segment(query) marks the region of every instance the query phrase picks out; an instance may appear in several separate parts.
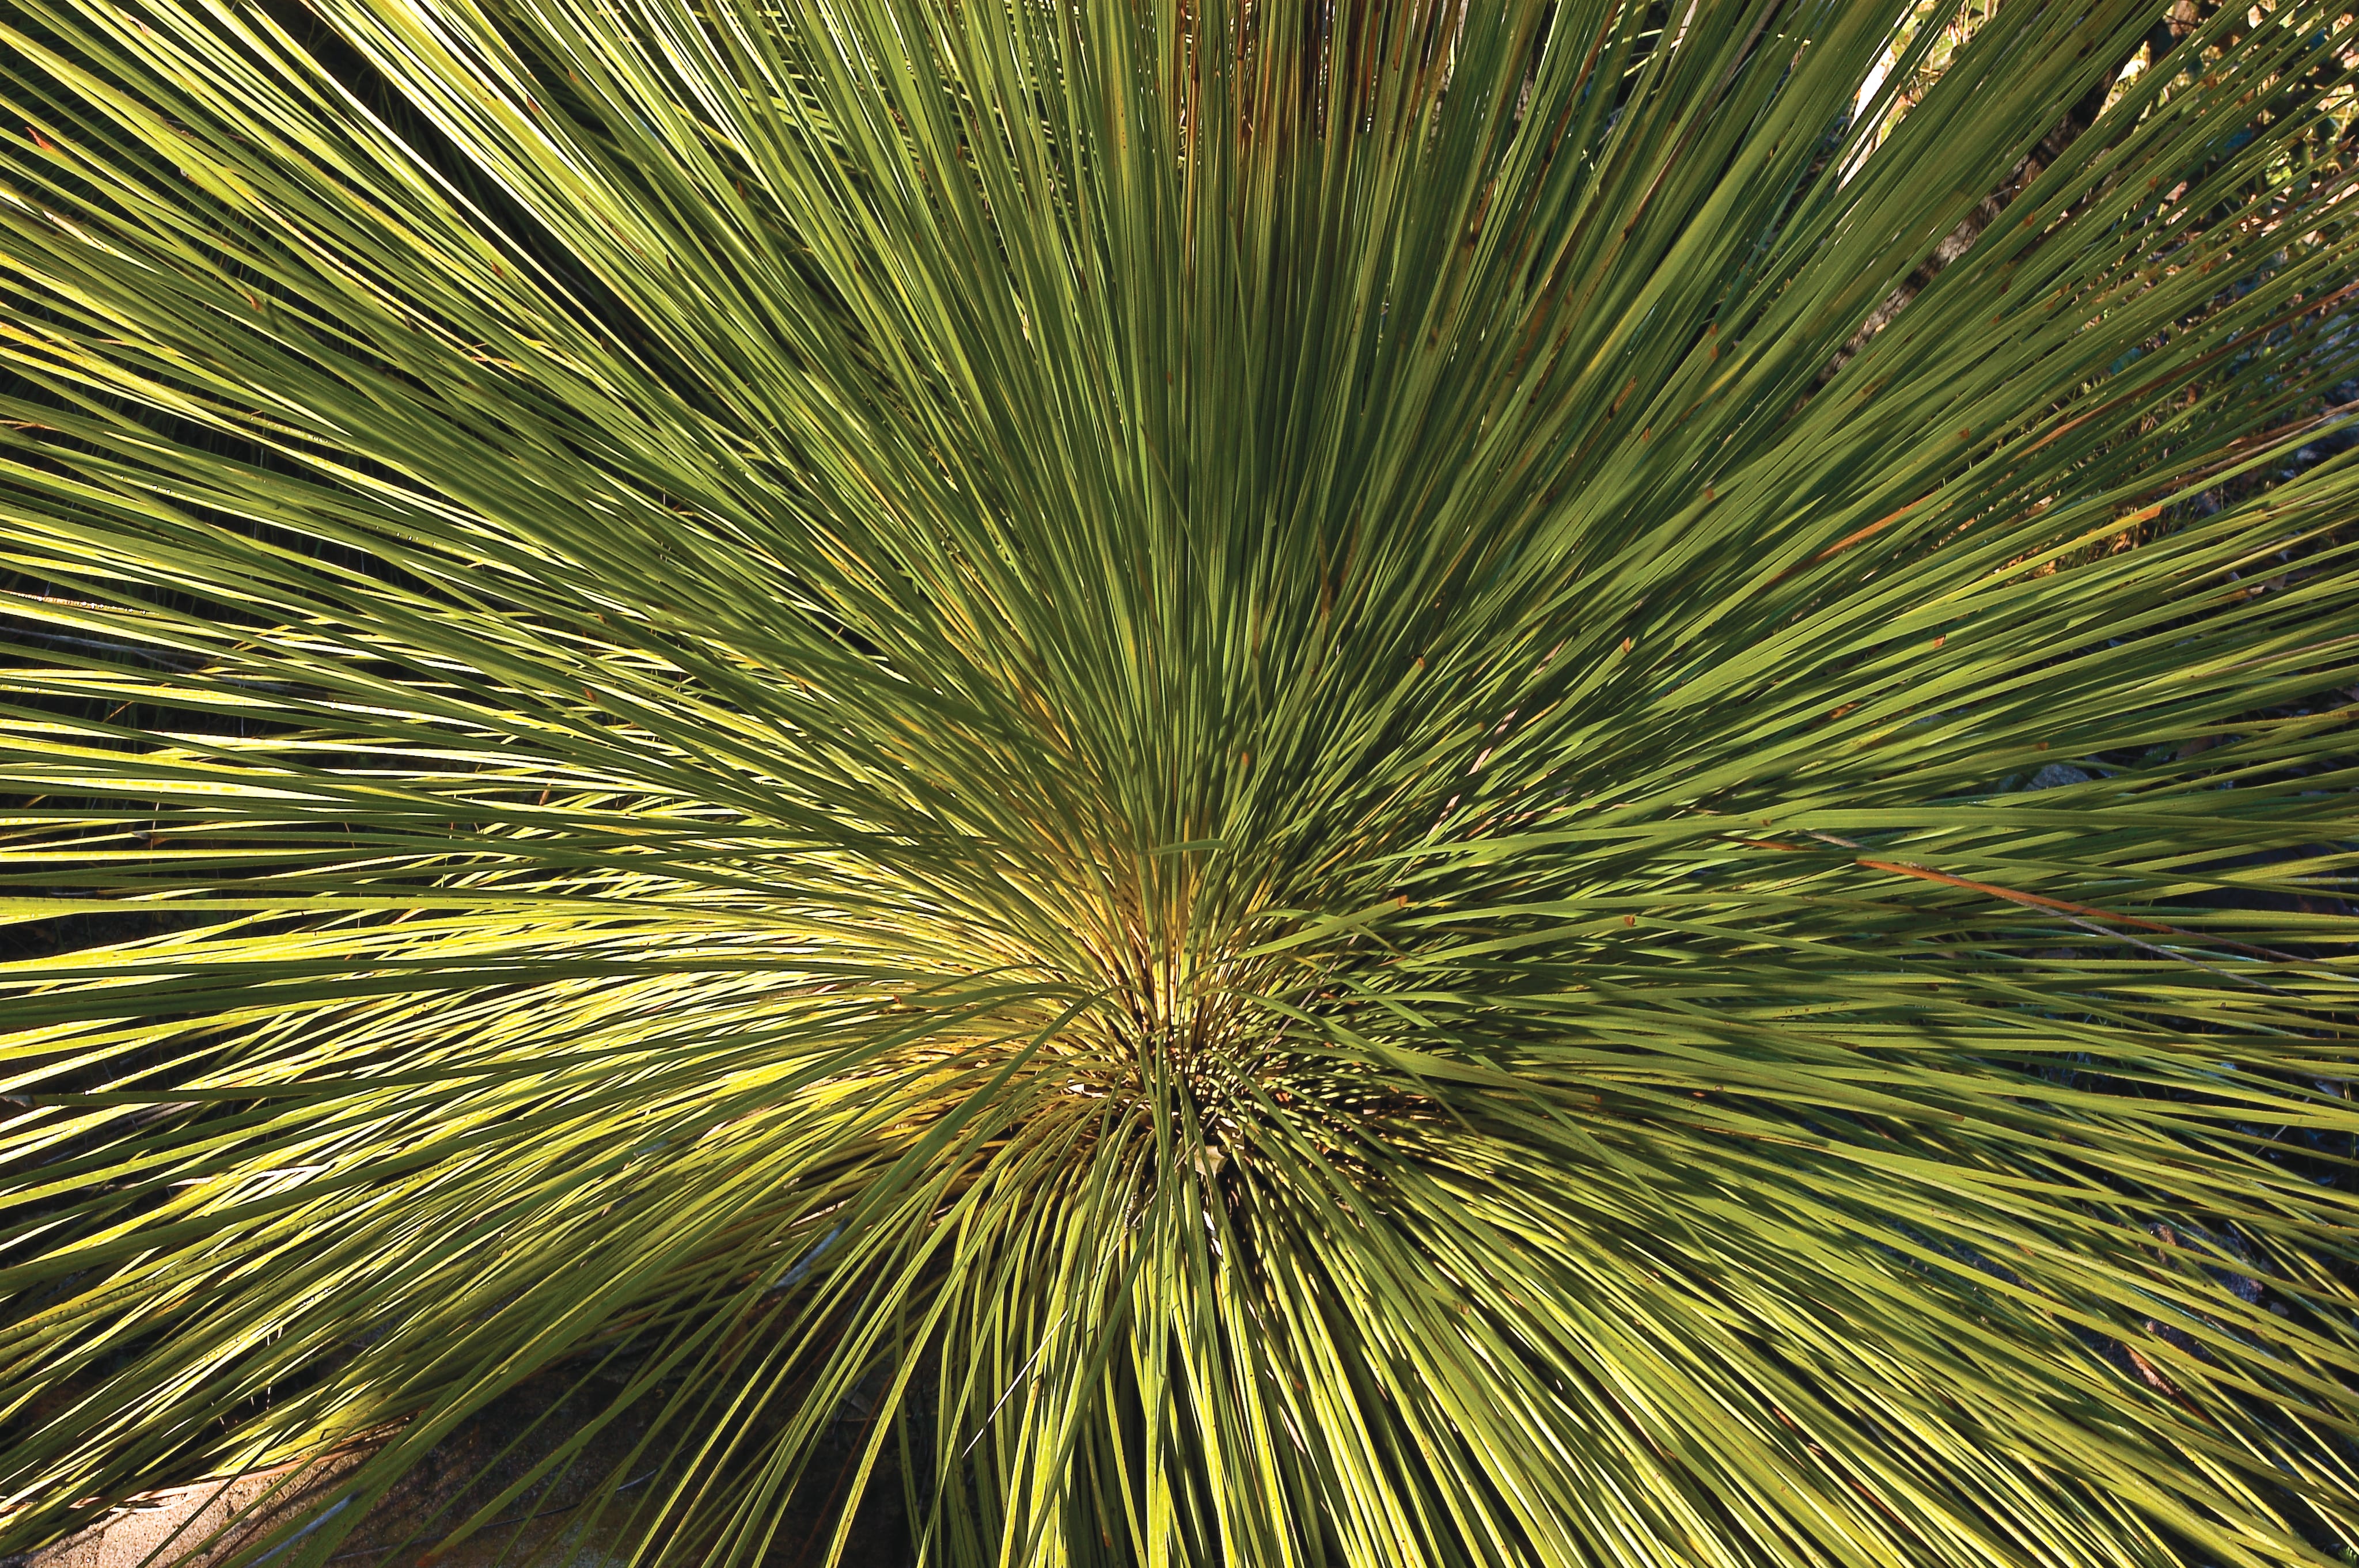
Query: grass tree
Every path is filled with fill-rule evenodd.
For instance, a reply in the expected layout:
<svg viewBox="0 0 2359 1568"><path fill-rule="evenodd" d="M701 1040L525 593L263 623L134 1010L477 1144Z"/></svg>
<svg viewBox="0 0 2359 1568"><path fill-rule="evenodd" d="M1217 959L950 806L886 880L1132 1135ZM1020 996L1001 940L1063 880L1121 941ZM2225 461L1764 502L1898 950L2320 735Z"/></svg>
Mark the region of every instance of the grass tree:
<svg viewBox="0 0 2359 1568"><path fill-rule="evenodd" d="M2359 676L2359 469L2316 457L2358 356L2345 6L2010 3L1963 35L1902 0L16 0L0 21L2 912L21 929L83 913L158 916L122 940L0 966L0 1550L51 1540L137 1489L373 1444L276 1563L314 1565L440 1436L527 1377L579 1376L602 1409L516 1488L636 1433L592 1515L650 1563L756 1563L803 1499L895 1486L929 1564L2325 1564L2359 1539L2359 1277L2349 687ZM867 1411L848 1476L812 1461L847 1401ZM517 1490L419 1539L493 1520Z"/></svg>

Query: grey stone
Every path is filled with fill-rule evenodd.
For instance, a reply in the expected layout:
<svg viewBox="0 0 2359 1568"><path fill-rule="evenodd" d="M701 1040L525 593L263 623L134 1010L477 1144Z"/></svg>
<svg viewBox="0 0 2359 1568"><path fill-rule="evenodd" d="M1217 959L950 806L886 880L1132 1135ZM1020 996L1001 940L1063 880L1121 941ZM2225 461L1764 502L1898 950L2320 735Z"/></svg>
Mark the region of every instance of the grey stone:
<svg viewBox="0 0 2359 1568"><path fill-rule="evenodd" d="M2038 790L2089 782L2092 775L2083 770L2067 763L2050 762L2040 768L2025 785L2026 790Z"/></svg>

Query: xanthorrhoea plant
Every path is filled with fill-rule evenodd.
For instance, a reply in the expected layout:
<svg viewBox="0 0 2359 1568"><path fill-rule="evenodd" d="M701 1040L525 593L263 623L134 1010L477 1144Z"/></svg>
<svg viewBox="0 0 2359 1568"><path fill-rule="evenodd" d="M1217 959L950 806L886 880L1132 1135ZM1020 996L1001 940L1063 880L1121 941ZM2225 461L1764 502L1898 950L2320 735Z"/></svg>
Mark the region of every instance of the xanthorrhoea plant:
<svg viewBox="0 0 2359 1568"><path fill-rule="evenodd" d="M2338 3L2224 10L2173 47L2158 3L2006 5L1878 143L1932 27L1890 54L1906 4L1235 0L313 0L313 13L171 0L16 0L5 23L5 505L7 917L125 908L179 915L175 932L5 969L5 1545L49 1539L125 1492L393 1434L337 1493L366 1501L501 1389L560 1363L621 1376L614 1410L649 1433L603 1518L664 1563L755 1560L848 1390L879 1409L845 1498L897 1469L924 1560L942 1563L2286 1564L2359 1539L2351 923L2332 892L2354 826L2342 697L2359 666L2348 461L2265 489L2354 359L2349 145L2332 146L2354 35ZM1963 221L2004 211L1864 344L1859 328ZM351 1506L277 1560L317 1563L349 1539ZM2062 787L2004 794L2002 781L2071 759ZM2057 132L2139 57L2085 135Z"/></svg>

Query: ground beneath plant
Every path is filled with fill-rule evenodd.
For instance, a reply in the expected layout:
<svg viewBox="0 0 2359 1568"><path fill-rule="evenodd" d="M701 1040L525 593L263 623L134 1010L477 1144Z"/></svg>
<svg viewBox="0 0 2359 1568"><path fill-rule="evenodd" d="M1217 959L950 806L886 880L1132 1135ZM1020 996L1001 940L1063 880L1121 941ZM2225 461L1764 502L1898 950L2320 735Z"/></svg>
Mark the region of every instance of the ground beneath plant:
<svg viewBox="0 0 2359 1568"><path fill-rule="evenodd" d="M440 1534L512 1486L603 1407L594 1395L567 1394L579 1374L560 1370L527 1382L489 1406L446 1438L370 1512L332 1561L354 1568L422 1568ZM217 1561L334 1483L357 1455L324 1463L309 1473L261 1475L159 1492L78 1536L34 1552L0 1560L0 1568L139 1568L152 1558L157 1568L220 1529L225 1520L277 1486L285 1507L243 1524L199 1562ZM500 1513L494 1524L450 1552L429 1559L435 1568L485 1568L533 1560L577 1568L620 1568L627 1554L618 1538L619 1508L594 1527L585 1504L590 1487L626 1460L647 1429L627 1414L593 1438L572 1472L530 1488ZM856 1462L864 1433L858 1420L843 1420L823 1435L813 1470L817 1484L786 1510L761 1568L797 1568L823 1560L841 1486ZM898 1568L911 1559L898 1478L887 1471L875 1477L842 1562L848 1568Z"/></svg>

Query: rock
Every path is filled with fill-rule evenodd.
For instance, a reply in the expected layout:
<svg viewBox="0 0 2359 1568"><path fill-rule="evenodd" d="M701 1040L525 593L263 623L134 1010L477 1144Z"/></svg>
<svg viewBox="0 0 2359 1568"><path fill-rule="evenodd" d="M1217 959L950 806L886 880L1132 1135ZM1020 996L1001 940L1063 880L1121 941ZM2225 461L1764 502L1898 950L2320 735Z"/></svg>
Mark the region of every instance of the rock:
<svg viewBox="0 0 2359 1568"><path fill-rule="evenodd" d="M2049 762L2035 773L2024 787L2027 790L2038 790L2090 782L2092 775L2080 768L2062 762Z"/></svg>

